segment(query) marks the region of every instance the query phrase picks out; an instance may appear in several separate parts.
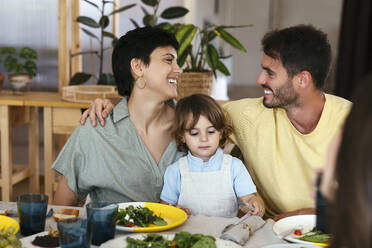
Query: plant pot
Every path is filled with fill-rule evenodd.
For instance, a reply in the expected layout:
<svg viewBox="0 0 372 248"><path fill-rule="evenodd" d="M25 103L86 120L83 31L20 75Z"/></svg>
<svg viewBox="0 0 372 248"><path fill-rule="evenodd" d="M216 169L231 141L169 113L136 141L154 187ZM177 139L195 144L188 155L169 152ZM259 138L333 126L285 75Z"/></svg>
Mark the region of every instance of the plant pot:
<svg viewBox="0 0 372 248"><path fill-rule="evenodd" d="M178 94L177 100L181 99L182 98L193 94L200 93L208 95L212 95L213 79L213 73L211 72L184 72L179 75L177 88Z"/></svg>
<svg viewBox="0 0 372 248"><path fill-rule="evenodd" d="M8 77L11 84L12 89L14 94L17 95L21 95L28 91L29 89L29 84L31 83L32 79L32 75L28 74L9 74Z"/></svg>
<svg viewBox="0 0 372 248"><path fill-rule="evenodd" d="M4 75L2 74L0 74L0 92L1 92L3 85Z"/></svg>

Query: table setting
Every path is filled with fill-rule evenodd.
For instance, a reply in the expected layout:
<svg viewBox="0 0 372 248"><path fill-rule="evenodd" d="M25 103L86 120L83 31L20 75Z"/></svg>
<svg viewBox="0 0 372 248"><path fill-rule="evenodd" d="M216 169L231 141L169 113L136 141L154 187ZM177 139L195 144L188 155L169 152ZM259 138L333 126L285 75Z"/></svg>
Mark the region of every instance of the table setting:
<svg viewBox="0 0 372 248"><path fill-rule="evenodd" d="M286 218L275 223L272 219L263 220L262 217L246 215L240 218L225 218L200 215L192 216L187 216L183 210L172 206L157 203L141 202L121 203L117 204L107 203L90 203L83 207L72 207L49 205L47 196L40 194L26 194L17 197L17 202L0 202L0 211L7 211L6 216L0 215L0 230L6 230L9 226L13 227L12 231L20 241L21 246L12 246L29 248L42 247L92 247L113 248L126 247L128 241L156 239L166 243L177 242L187 237L198 242L213 242L217 248L228 247L239 247L254 248L263 247L267 248L284 247L320 247L310 242L300 242L292 237L292 232L283 237L283 232L293 228L294 220ZM141 227L133 216L129 214L128 209L148 209L157 218L151 223ZM304 221L308 230L314 223L314 216L310 215L303 217L297 217L298 222ZM52 246L52 236L58 230L58 236L53 241L59 243L59 246ZM119 225L120 215L123 222ZM46 244L51 246L43 246L39 243ZM195 247L207 247L205 245ZM167 247L178 247L176 246L163 246Z"/></svg>

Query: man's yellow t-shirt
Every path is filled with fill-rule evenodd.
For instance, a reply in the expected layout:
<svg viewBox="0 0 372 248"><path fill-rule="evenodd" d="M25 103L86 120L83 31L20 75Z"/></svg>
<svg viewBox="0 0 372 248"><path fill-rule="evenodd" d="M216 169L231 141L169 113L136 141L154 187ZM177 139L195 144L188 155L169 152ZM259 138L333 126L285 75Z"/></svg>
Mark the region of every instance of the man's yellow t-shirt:
<svg viewBox="0 0 372 248"><path fill-rule="evenodd" d="M262 102L263 98L244 99L227 103L223 106L228 120L233 128L233 133L230 138L232 142L239 147L243 155L246 166L257 188L258 192L265 200L266 215L270 216L302 208L315 207L312 195L314 188L311 183L315 176L315 169L324 166L327 151L331 140L342 125L351 107L351 102L336 96L325 94L326 99L322 114L316 128L309 134L301 134L291 123L284 109L280 108L265 108Z"/></svg>

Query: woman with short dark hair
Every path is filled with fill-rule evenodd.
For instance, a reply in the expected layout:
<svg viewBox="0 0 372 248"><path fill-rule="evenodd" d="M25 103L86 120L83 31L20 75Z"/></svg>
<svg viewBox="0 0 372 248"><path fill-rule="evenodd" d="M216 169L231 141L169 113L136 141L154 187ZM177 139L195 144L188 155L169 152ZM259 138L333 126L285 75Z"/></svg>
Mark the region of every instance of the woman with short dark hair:
<svg viewBox="0 0 372 248"><path fill-rule="evenodd" d="M53 203L60 205L75 205L89 194L92 201L124 202L137 201L147 201L158 202L163 184L163 178L164 172L168 165L185 154L177 150L176 143L172 138L171 133L174 116L174 105L173 101L177 96L177 78L182 71L177 63L177 53L178 43L173 34L162 29L151 27L146 27L130 31L119 39L114 48L112 59L112 65L115 79L119 94L125 97L115 107L112 113L105 118L106 125L94 127L90 122L76 129L57 158L53 165L53 169L62 174L62 178L59 182Z"/></svg>

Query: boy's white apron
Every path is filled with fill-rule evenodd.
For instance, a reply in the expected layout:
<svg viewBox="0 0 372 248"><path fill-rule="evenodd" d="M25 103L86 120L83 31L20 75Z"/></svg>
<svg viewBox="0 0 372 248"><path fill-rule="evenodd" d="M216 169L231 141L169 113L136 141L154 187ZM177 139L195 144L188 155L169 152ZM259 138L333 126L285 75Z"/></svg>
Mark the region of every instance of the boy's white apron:
<svg viewBox="0 0 372 248"><path fill-rule="evenodd" d="M221 168L219 171L205 172L190 172L189 169L187 157L183 157L179 160L179 164L181 177L181 190L178 203L181 207L190 209L192 215L198 215L198 214L211 216L232 217L236 217L238 210L238 202L233 187L231 177L231 164L232 158L230 155L224 154Z"/></svg>

